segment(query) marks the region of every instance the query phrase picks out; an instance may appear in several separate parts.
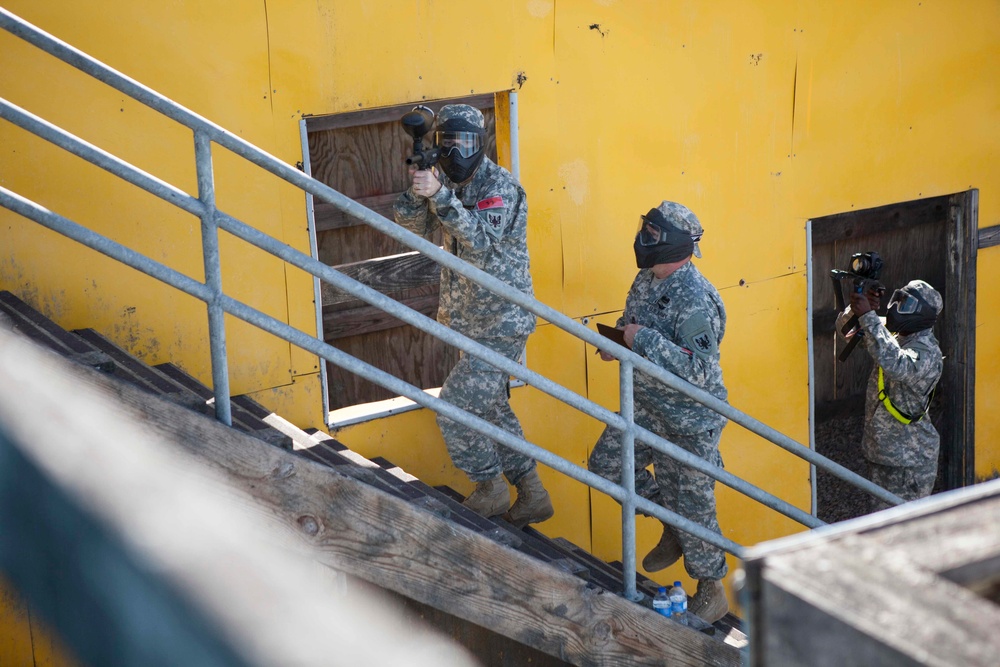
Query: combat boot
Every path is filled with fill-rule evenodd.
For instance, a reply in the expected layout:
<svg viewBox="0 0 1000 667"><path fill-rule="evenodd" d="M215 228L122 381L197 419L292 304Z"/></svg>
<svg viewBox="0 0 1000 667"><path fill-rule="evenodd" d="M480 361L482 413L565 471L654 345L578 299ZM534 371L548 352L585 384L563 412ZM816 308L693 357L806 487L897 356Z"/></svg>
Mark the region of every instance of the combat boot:
<svg viewBox="0 0 1000 667"><path fill-rule="evenodd" d="M530 524L542 522L554 516L554 509L549 495L543 486L536 467L534 468L516 483L517 497L509 512L505 515L505 519L520 529Z"/></svg>
<svg viewBox="0 0 1000 667"><path fill-rule="evenodd" d="M464 501L463 505L484 517L489 518L504 514L510 506L510 495L508 487L503 477L498 475L494 478L478 482L474 490Z"/></svg>
<svg viewBox="0 0 1000 667"><path fill-rule="evenodd" d="M662 570L676 563L683 554L681 546L672 528L668 524L663 524L663 532L658 544L642 559L642 568L648 572L654 572Z"/></svg>
<svg viewBox="0 0 1000 667"><path fill-rule="evenodd" d="M728 601L721 580L699 580L696 593L689 601L688 611L709 623L713 623L725 616L729 609Z"/></svg>

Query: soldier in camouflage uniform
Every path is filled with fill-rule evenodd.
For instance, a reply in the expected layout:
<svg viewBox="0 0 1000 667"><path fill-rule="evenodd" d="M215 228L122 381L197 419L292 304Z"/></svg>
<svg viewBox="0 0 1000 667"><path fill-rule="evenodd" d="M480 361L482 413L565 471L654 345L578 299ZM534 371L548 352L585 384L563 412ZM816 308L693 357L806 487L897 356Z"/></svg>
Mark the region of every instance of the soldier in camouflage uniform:
<svg viewBox="0 0 1000 667"><path fill-rule="evenodd" d="M914 280L892 294L884 326L874 311L879 307L879 297L874 294L863 295L852 293L850 307L839 319L838 331L853 311L859 318L859 328L865 348L876 364L867 384L865 425L862 446L871 481L907 501L930 495L936 478L940 437L927 413L932 393L943 372L943 356L932 329L943 304L940 294L924 281ZM872 512L891 506L872 497Z"/></svg>
<svg viewBox="0 0 1000 667"><path fill-rule="evenodd" d="M425 236L441 227L445 250L531 296L533 292L526 241L527 205L524 190L509 172L486 157L484 117L479 110L467 105L445 105L437 117L436 145L441 149L440 176L433 170L410 169L412 186L398 198L394 208L396 223ZM464 504L486 517L505 514L518 527L548 519L554 514L550 499L541 482L533 459L504 447L477 432L439 415L437 420L452 461L477 485ZM519 358L535 325L535 316L466 278L442 266L438 321L515 361ZM523 430L509 403L509 375L479 359L464 353L442 386L441 398L522 438ZM510 492L501 474L519 491L513 507L510 503Z"/></svg>
<svg viewBox="0 0 1000 667"><path fill-rule="evenodd" d="M625 342L633 351L724 401L728 397L721 373L719 345L725 333L726 313L719 293L690 261L691 255L701 256L698 243L704 230L695 215L681 204L665 201L642 217L642 225L634 245L639 271L628 294L623 314L616 326L624 330ZM634 377L634 413L636 423L716 465L723 466L718 446L726 418L637 370ZM680 463L642 443L635 442L635 487L638 494L719 533L714 494L715 480ZM664 569L684 556L686 571L700 583L688 609L712 623L729 611L721 580L728 572L724 551L665 524L660 542L643 560L643 568L650 572ZM618 483L621 470L621 432L608 426L599 439L589 459L589 470ZM602 351L605 362L613 358ZM646 469L652 463L655 476Z"/></svg>

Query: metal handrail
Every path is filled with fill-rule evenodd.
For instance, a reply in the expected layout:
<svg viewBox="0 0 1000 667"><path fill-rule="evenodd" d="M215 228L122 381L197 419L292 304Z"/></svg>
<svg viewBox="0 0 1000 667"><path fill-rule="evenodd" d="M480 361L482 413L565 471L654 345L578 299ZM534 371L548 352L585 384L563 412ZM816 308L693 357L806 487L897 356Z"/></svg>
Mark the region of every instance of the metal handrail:
<svg viewBox="0 0 1000 667"><path fill-rule="evenodd" d="M195 131L199 194L197 199L10 103L0 99L0 116L202 219L206 283L197 282L0 187L0 201L2 205L200 299L208 305L217 417L230 424L223 311L231 314L475 430L617 499L623 506L623 556L626 594L635 597L634 510L638 509L739 556L741 546L634 494L634 478L624 479L624 470L634 470L632 443L635 438L811 528L824 522L633 423L631 416L631 375L636 368L809 462L893 505L902 502L899 498L625 348L613 344L581 324L443 250L194 113L0 8L0 27ZM260 167L483 286L590 344L601 347L621 361L622 416L613 412L524 367L216 209L210 145L213 141ZM623 478L621 487L495 426L223 294L218 259L218 227L456 347L483 360L623 432Z"/></svg>

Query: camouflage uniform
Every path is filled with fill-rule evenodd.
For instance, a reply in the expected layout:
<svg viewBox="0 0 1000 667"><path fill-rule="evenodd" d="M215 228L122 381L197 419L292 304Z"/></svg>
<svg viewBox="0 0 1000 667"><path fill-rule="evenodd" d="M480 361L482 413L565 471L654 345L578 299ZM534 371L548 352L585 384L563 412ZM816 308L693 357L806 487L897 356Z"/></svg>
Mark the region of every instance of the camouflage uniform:
<svg viewBox="0 0 1000 667"><path fill-rule="evenodd" d="M689 261L662 281L656 280L651 270L641 270L632 284L618 328L632 322L644 326L635 335L633 351L724 401L727 397L720 365L719 344L724 336L726 320L724 305L718 292ZM722 466L719 443L726 418L637 370L634 377L634 411L636 423L715 465ZM714 493L715 480L682 464L642 443L635 442L635 480L637 493L719 534ZM695 579L721 579L728 573L724 551L677 529L676 535L682 547L686 570ZM621 432L608 427L600 437L589 459L589 469L608 479L620 483L621 457ZM655 478L646 468L653 463Z"/></svg>
<svg viewBox="0 0 1000 667"><path fill-rule="evenodd" d="M525 192L508 171L485 157L469 182L459 187L440 172L441 189L430 199L414 195L410 189L402 194L394 205L395 222L418 234L428 235L441 226L445 250L529 295L533 295L526 241L527 209ZM511 359L519 359L529 335L535 328L535 316L466 278L442 266L438 321ZM508 374L465 353L444 383L440 397L522 438L524 433L509 404ZM440 415L437 420L453 463L476 482L494 478L502 472L513 485L535 467L535 460L502 447L478 433ZM461 113L474 113L467 119L483 126L482 114L471 107L462 107ZM438 122L448 113L444 107Z"/></svg>
<svg viewBox="0 0 1000 667"><path fill-rule="evenodd" d="M862 342L875 363L867 385L865 427L862 443L862 451L868 463L871 481L908 501L930 495L936 478L940 438L929 416L905 425L892 415L878 397L878 367L883 369L885 389L893 405L905 414L915 416L923 414L928 404L930 395L940 378L943 368L943 355L931 328L908 335L892 335L874 312L869 311L858 319L865 333ZM890 507L882 501L873 498L872 512Z"/></svg>

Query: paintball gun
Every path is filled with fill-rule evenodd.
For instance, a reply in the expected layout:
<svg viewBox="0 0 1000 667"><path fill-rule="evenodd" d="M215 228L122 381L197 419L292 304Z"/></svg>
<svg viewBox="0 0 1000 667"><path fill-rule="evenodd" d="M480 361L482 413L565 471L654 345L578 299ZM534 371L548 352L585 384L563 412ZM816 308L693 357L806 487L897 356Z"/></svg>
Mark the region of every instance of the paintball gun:
<svg viewBox="0 0 1000 667"><path fill-rule="evenodd" d="M402 117L401 121L404 131L413 138L413 154L406 159L406 165L415 165L420 169L430 169L438 160L440 153L440 149L434 146L425 149L423 143L424 136L429 133L434 124L435 116L431 109L422 105L418 105Z"/></svg>
<svg viewBox="0 0 1000 667"><path fill-rule="evenodd" d="M849 271L835 269L831 271L837 311L842 312L846 307L842 285L845 280L851 281L851 288L854 293L861 294L873 293L881 297L886 289L879 279L884 262L876 251L852 254ZM845 361L856 346L861 335L860 331L849 339L847 344L838 356L838 361ZM858 326L858 318L855 314L846 322L841 331L846 336L853 329Z"/></svg>

